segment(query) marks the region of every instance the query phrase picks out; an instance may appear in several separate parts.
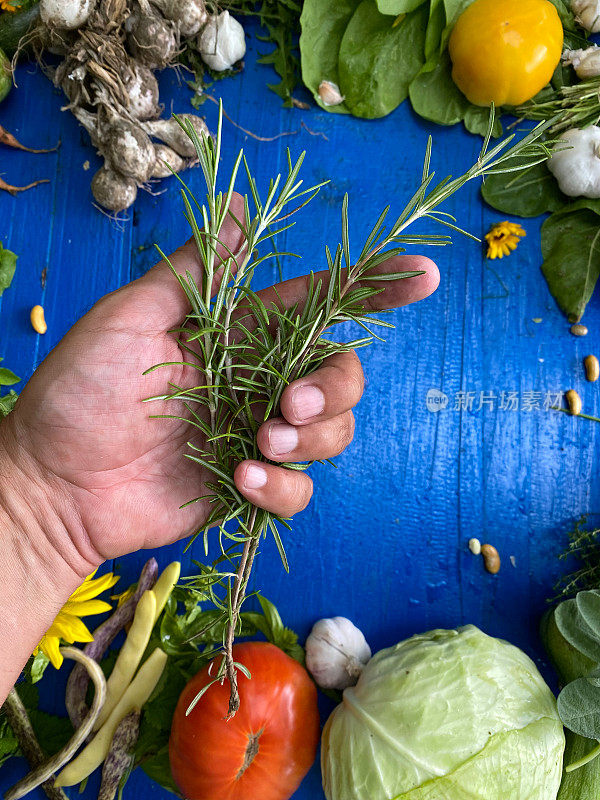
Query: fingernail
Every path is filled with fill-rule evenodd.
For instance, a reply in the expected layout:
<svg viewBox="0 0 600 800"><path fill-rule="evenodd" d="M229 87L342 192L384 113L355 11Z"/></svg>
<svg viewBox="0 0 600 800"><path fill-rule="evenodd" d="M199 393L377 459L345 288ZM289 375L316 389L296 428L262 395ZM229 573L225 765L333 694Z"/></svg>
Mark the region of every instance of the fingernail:
<svg viewBox="0 0 600 800"><path fill-rule="evenodd" d="M292 399L292 405L296 418L300 420L305 420L315 416L323 411L325 404L325 399L321 390L315 386L308 385L298 387L293 394Z"/></svg>
<svg viewBox="0 0 600 800"><path fill-rule="evenodd" d="M271 452L276 455L280 455L292 452L297 447L298 441L298 434L294 426L283 423L274 423L269 428L268 437L269 445Z"/></svg>
<svg viewBox="0 0 600 800"><path fill-rule="evenodd" d="M261 467L254 464L249 464L246 469L244 481L244 485L246 489L258 489L264 486L267 481L267 475L266 470Z"/></svg>

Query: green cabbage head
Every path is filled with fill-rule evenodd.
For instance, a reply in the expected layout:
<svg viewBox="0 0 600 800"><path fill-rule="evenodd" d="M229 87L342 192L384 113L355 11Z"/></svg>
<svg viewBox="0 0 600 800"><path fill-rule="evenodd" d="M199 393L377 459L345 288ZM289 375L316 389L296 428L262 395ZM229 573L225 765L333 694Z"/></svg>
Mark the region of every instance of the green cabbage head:
<svg viewBox="0 0 600 800"><path fill-rule="evenodd" d="M491 637L471 625L454 630L436 630L414 637L376 654L365 667L356 686L344 690L343 700L327 721L322 738L322 768L324 789L328 800L555 800L560 784L565 740L554 697L531 659L515 646Z"/></svg>

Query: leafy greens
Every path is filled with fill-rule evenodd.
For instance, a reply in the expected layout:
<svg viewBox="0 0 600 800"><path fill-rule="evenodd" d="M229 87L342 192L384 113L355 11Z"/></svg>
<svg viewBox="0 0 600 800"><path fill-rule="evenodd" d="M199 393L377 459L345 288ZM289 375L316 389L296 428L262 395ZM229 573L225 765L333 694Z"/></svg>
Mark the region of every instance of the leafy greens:
<svg viewBox="0 0 600 800"><path fill-rule="evenodd" d="M489 176L482 188L483 199L491 206L500 211L524 217L534 217L547 212L552 214L542 225L541 242L543 259L542 270L552 294L559 306L572 322L580 321L600 275L600 200L578 199L569 198L561 192L545 162L505 175Z"/></svg>
<svg viewBox="0 0 600 800"><path fill-rule="evenodd" d="M11 251L7 249L0 243L0 296L10 287L15 273L17 260L17 255ZM0 419L6 416L14 408L18 395L12 388L8 393L0 396ZM0 387L5 386L11 386L19 382L20 378L7 368L0 367ZM4 359L0 358L0 362Z"/></svg>

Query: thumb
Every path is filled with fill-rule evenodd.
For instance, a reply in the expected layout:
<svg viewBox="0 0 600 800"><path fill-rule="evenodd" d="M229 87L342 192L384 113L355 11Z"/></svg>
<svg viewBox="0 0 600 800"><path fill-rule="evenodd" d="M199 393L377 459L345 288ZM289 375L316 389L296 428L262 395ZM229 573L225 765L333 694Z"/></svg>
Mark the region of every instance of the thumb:
<svg viewBox="0 0 600 800"><path fill-rule="evenodd" d="M153 311L153 326L167 329L178 325L189 311L189 303L181 287L175 278L168 263L162 260L135 283L147 293L146 301L152 301ZM224 244L216 246L218 255L225 259L229 257L229 251L236 254L241 250L245 238L236 220L245 224L245 205L244 198L234 191L231 200L229 214L224 220L218 239ZM195 241L192 236L188 241L176 250L169 258L171 266L178 274L184 276L189 271L196 283L201 284L204 267ZM212 288L213 296L218 290L223 272L222 267L216 271ZM233 263L232 272L236 270L237 264Z"/></svg>

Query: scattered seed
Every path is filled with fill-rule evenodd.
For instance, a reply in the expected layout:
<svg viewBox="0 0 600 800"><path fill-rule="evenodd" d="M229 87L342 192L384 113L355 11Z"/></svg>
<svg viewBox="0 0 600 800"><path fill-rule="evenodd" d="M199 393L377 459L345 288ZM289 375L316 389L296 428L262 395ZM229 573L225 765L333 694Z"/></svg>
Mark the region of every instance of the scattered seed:
<svg viewBox="0 0 600 800"><path fill-rule="evenodd" d="M511 555L509 558L512 566L515 568L516 568L516 559L514 555Z"/></svg>
<svg viewBox="0 0 600 800"><path fill-rule="evenodd" d="M85 160L83 164L83 169L84 171L88 171L90 168L90 162L89 160Z"/></svg>
<svg viewBox="0 0 600 800"><path fill-rule="evenodd" d="M586 377L588 381L593 382L597 381L600 375L600 363L598 359L595 355L591 355L586 356L584 360L584 364L586 373Z"/></svg>
<svg viewBox="0 0 600 800"><path fill-rule="evenodd" d="M37 333L41 334L45 334L47 330L47 325L45 321L44 314L44 308L40 305L35 305L31 310L30 314L30 318L32 326Z"/></svg>
<svg viewBox="0 0 600 800"><path fill-rule="evenodd" d="M586 336L588 333L588 329L584 324L576 323L570 328L570 332L575 336Z"/></svg>
<svg viewBox="0 0 600 800"><path fill-rule="evenodd" d="M481 547L481 552L484 562L485 569L492 574L496 574L500 570L501 562L498 552L494 546L489 544L483 544Z"/></svg>
<svg viewBox="0 0 600 800"><path fill-rule="evenodd" d="M575 390L571 389L565 393L565 398L568 406L568 410L571 415L580 415L582 408L582 402L580 396Z"/></svg>
<svg viewBox="0 0 600 800"><path fill-rule="evenodd" d="M481 544L479 539L475 538L471 538L468 543L468 547L472 554L477 555L481 554Z"/></svg>
<svg viewBox="0 0 600 800"><path fill-rule="evenodd" d="M541 323L543 321L542 318L536 317L538 318L532 318L532 321L537 324Z"/></svg>

